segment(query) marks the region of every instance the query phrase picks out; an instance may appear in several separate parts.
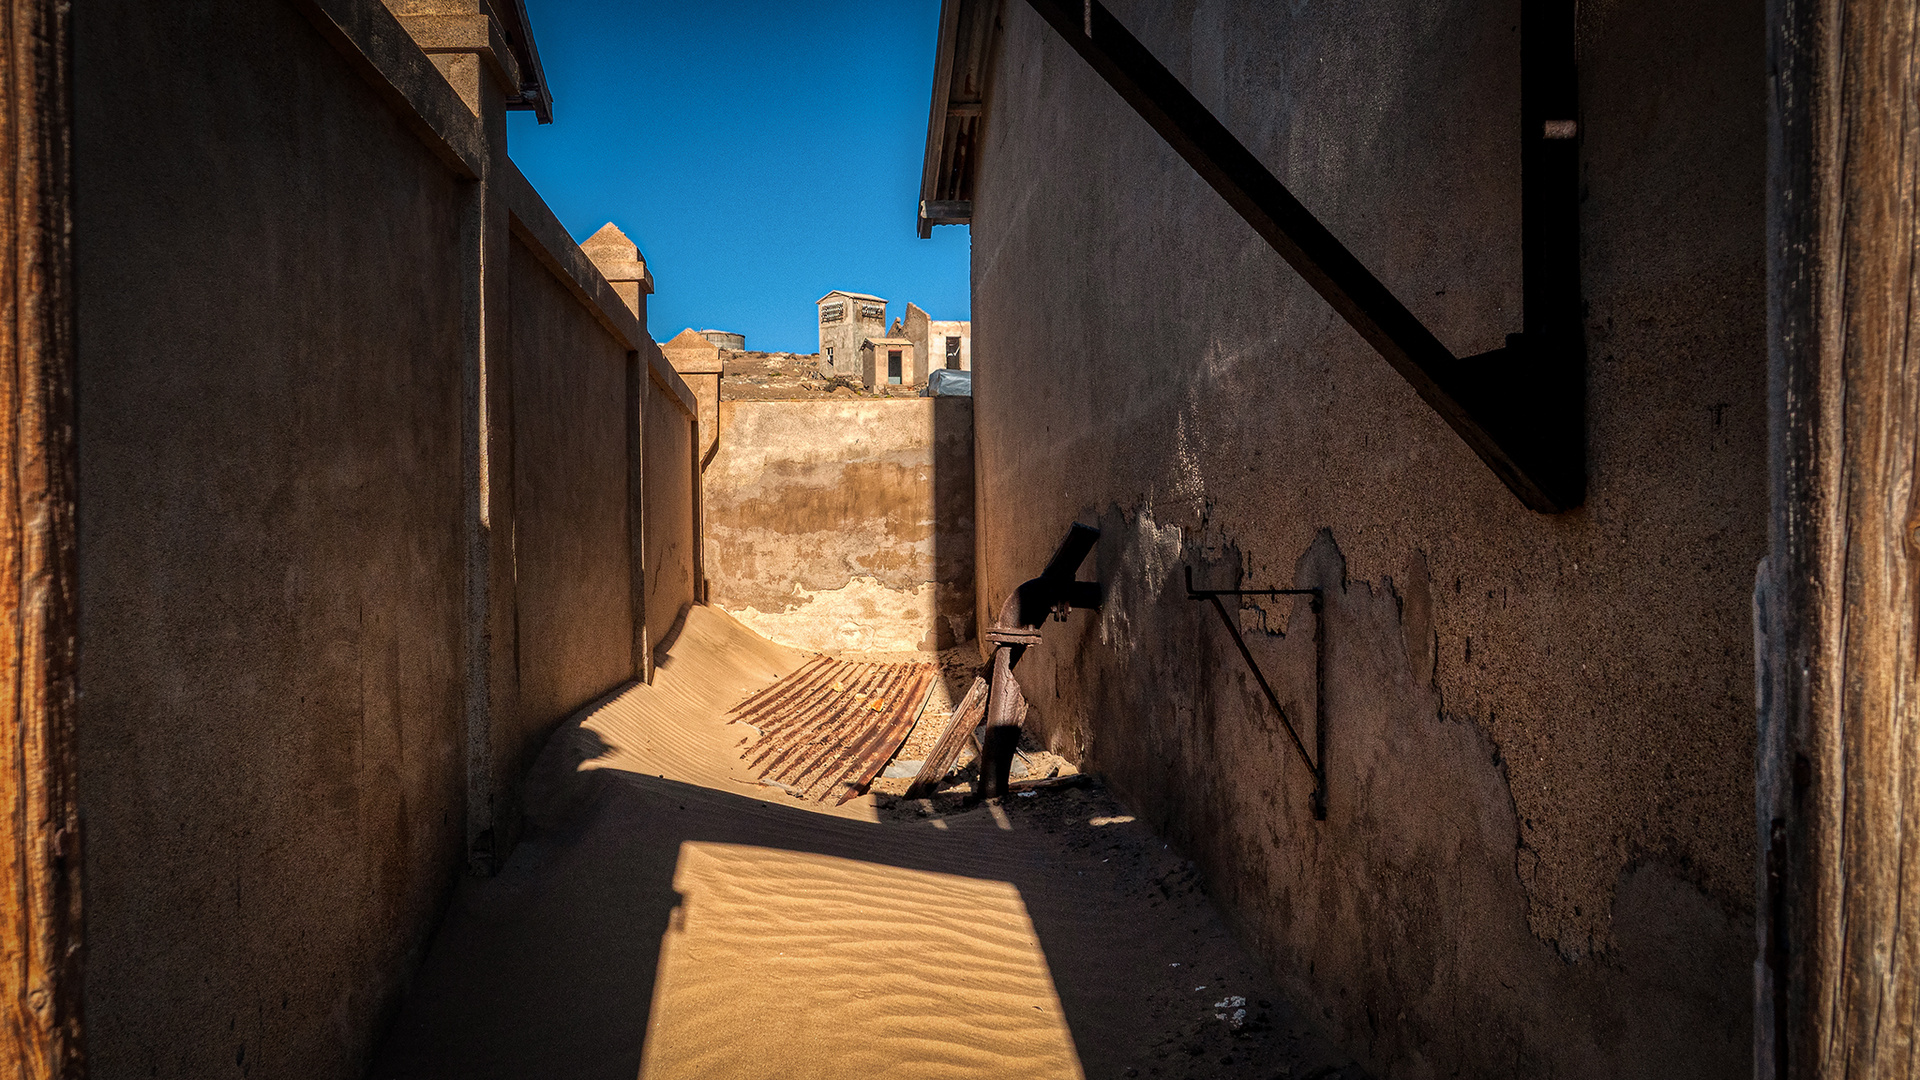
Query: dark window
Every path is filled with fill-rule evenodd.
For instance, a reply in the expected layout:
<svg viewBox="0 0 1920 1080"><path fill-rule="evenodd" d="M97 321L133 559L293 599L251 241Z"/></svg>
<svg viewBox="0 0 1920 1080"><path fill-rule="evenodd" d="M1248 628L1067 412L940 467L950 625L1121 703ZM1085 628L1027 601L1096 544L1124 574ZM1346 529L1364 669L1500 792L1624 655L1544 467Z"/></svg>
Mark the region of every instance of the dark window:
<svg viewBox="0 0 1920 1080"><path fill-rule="evenodd" d="M902 350L892 349L888 351L887 372L887 380L889 384L902 384Z"/></svg>
<svg viewBox="0 0 1920 1080"><path fill-rule="evenodd" d="M957 336L947 336L946 341L946 368L952 370L959 370L961 366L961 338Z"/></svg>

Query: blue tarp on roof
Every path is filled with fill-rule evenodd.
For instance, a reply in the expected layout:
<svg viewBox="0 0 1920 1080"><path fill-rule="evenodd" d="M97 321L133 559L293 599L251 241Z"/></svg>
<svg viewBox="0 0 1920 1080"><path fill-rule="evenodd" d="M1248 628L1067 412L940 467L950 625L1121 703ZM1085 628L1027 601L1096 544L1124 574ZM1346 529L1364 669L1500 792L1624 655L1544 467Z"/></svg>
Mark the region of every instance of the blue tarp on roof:
<svg viewBox="0 0 1920 1080"><path fill-rule="evenodd" d="M922 396L936 397L941 396L972 396L971 380L973 374L969 371L939 369L930 373L926 387L922 391Z"/></svg>

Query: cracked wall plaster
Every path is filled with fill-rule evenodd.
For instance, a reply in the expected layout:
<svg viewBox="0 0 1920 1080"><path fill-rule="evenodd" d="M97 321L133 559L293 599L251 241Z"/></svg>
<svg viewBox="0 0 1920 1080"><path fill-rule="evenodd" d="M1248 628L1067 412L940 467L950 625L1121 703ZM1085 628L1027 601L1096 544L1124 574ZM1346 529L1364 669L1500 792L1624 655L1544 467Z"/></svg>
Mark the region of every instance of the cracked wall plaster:
<svg viewBox="0 0 1920 1080"><path fill-rule="evenodd" d="M1108 609L1058 626L1020 668L1037 726L1056 748L1081 755L1193 851L1222 899L1286 981L1325 1006L1355 1052L1389 1075L1745 1075L1750 985L1752 726L1749 584L1765 538L1763 12L1746 0L1677 7L1613 0L1582 8L1582 285L1587 303L1589 496L1582 509L1548 517L1526 511L1386 365L1024 6L1009 8L972 219L980 529L979 610L989 611L1038 568L1076 517L1107 530L1092 560L1114 590ZM1244 140L1457 353L1493 348L1519 323L1516 4L1347 2L1303 6L1115 0L1115 13ZM1333 672L1333 821L1310 828L1301 771L1277 745L1218 620L1179 589L1179 563L1207 582L1284 583L1337 562L1346 585L1328 625L1347 634ZM1301 663L1303 604L1279 602L1243 608L1255 653L1284 673ZM1201 42L1200 25L1236 26L1233 40Z"/></svg>
<svg viewBox="0 0 1920 1080"><path fill-rule="evenodd" d="M971 400L962 398L721 402L719 449L703 475L709 600L775 641L801 648L905 650L944 648L973 638L973 505Z"/></svg>

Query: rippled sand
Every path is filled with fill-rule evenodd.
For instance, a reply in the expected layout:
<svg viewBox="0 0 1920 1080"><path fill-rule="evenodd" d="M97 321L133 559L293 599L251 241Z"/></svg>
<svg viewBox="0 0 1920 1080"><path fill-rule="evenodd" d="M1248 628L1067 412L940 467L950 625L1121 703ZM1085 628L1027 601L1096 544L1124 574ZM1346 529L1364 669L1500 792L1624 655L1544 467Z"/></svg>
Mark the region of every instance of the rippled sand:
<svg viewBox="0 0 1920 1080"><path fill-rule="evenodd" d="M976 1077L1271 1076L1339 1060L1279 1005L1270 979L1228 933L1202 894L1192 867L1098 790L1071 790L974 809L858 799L843 806L800 801L758 783L739 757L741 728L724 722L731 705L797 667L806 657L765 641L715 610L697 607L656 679L588 709L557 731L526 784L529 831L496 878L463 882L369 1075L378 1080L679 1080L683 1078ZM1230 1031L1213 1001L1244 994L1254 1022Z"/></svg>

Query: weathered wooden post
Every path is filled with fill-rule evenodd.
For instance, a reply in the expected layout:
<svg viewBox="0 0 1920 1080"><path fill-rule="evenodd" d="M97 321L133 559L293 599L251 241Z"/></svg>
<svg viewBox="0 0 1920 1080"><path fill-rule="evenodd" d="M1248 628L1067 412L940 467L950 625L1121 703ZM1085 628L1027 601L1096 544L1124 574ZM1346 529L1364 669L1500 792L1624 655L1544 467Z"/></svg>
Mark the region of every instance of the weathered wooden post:
<svg viewBox="0 0 1920 1080"><path fill-rule="evenodd" d="M51 0L7 0L0 39L5 105L0 151L5 153L6 214L0 224L4 255L0 263L0 479L0 809L4 809L4 901L0 903L0 997L5 1033L0 1036L0 1074L20 1080L83 1076L81 1029L81 856L75 749L77 633L73 425L75 326L71 237L71 69L68 3Z"/></svg>
<svg viewBox="0 0 1920 1080"><path fill-rule="evenodd" d="M1920 347L1920 190L1920 30L1911 0L1769 0L1769 273L1770 551L1756 581L1758 925L1754 1074L1761 1078L1904 1078L1920 1074L1920 787Z"/></svg>

